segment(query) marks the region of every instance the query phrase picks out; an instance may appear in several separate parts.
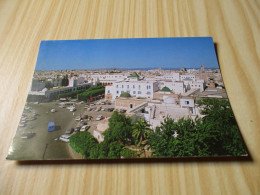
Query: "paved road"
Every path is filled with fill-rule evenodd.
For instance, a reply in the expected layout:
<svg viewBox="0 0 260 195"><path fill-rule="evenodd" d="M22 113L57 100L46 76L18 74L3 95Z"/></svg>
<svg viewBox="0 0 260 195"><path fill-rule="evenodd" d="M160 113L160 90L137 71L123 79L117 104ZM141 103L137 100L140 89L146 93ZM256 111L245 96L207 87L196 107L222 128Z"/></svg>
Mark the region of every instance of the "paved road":
<svg viewBox="0 0 260 195"><path fill-rule="evenodd" d="M83 113L84 109L84 105L76 105L77 110L74 115L68 110L64 108L59 108L54 101L50 103L42 103L38 105L30 105L34 111L38 114L37 119L33 121L28 121L26 126L18 128L17 132L14 138L14 141L9 152L8 159L21 160L31 160L54 159L71 159L70 153L69 153L67 145L69 143L64 143L60 141L53 140L63 134L64 134L65 130L76 125L75 117ZM50 121L54 121L57 129L53 132L48 132L47 129L48 124ZM26 132L31 132L35 133L35 137L28 139L22 139L21 135ZM53 108L55 108L57 112L53 113L49 112Z"/></svg>

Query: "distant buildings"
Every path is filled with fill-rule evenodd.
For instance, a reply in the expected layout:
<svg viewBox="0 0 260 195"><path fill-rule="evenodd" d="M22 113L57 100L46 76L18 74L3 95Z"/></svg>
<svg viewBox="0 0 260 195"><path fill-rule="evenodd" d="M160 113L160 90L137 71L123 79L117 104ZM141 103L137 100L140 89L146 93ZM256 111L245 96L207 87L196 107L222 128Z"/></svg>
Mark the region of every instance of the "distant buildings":
<svg viewBox="0 0 260 195"><path fill-rule="evenodd" d="M222 98L228 98L223 85L223 81L219 70L214 70L206 69L203 64L200 69L193 69L169 70L157 69L145 71L140 71L136 72L128 70L119 72L115 71L108 72L103 70L87 71L56 71L40 72L35 74L35 78L32 82L31 90L29 94L33 95L42 96L50 100L57 96L58 94L86 88L95 85L100 84L105 86L105 99L115 103L115 109L120 110L125 110L126 114L139 116L139 114L155 129L167 117L171 117L176 121L182 118L190 118L203 117L200 113L200 107L196 104L197 100L207 97ZM106 124L100 123L99 129L94 132L94 136L100 141L104 139L102 132ZM47 90L45 81L51 82L53 87ZM65 77L68 77L68 85L63 87Z"/></svg>

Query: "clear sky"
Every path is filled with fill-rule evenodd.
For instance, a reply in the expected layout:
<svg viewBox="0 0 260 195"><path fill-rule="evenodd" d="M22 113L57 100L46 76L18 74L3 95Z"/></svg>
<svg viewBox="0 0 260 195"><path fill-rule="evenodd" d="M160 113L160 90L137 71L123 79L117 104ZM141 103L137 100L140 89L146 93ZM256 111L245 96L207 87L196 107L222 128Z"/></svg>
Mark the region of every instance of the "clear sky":
<svg viewBox="0 0 260 195"><path fill-rule="evenodd" d="M78 40L41 41L36 67L36 70L53 70L76 69L104 69L121 68L125 69L152 68L158 68L173 69L185 67L186 68L199 68L203 63L206 68L219 68L215 52L213 41L211 37L198 37L196 38L149 38L127 39L100 39Z"/></svg>

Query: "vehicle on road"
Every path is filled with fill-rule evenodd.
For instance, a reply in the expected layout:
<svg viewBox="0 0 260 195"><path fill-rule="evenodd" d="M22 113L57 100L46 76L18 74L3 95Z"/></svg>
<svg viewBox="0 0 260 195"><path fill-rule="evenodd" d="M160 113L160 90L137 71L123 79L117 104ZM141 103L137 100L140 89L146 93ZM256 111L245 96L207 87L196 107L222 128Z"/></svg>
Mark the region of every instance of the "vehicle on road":
<svg viewBox="0 0 260 195"><path fill-rule="evenodd" d="M107 111L109 112L113 112L114 110L114 108L108 108Z"/></svg>
<svg viewBox="0 0 260 195"><path fill-rule="evenodd" d="M81 127L80 131L82 132L86 131L91 127L89 125L85 125Z"/></svg>
<svg viewBox="0 0 260 195"><path fill-rule="evenodd" d="M55 130L55 122L49 122L48 127L48 131L50 132Z"/></svg>
<svg viewBox="0 0 260 195"><path fill-rule="evenodd" d="M88 124L84 121L81 121L80 123L80 127L85 126L83 125L87 125Z"/></svg>
<svg viewBox="0 0 260 195"><path fill-rule="evenodd" d="M19 123L18 127L19 126L20 127L24 127L26 125L23 123Z"/></svg>
<svg viewBox="0 0 260 195"><path fill-rule="evenodd" d="M103 117L104 116L100 115L95 119L98 121L103 119Z"/></svg>
<svg viewBox="0 0 260 195"><path fill-rule="evenodd" d="M76 109L77 108L73 107L71 108L70 109L71 113L72 112L76 111Z"/></svg>
<svg viewBox="0 0 260 195"><path fill-rule="evenodd" d="M69 139L61 137L60 136L59 140L65 142L69 142Z"/></svg>
<svg viewBox="0 0 260 195"><path fill-rule="evenodd" d="M57 111L53 108L52 110L51 108L51 112L54 113Z"/></svg>
<svg viewBox="0 0 260 195"><path fill-rule="evenodd" d="M60 136L60 138L64 138L69 139L71 137L68 135L64 134Z"/></svg>
<svg viewBox="0 0 260 195"><path fill-rule="evenodd" d="M77 126L75 129L75 132L79 132L81 128L82 127Z"/></svg>
<svg viewBox="0 0 260 195"><path fill-rule="evenodd" d="M70 134L74 132L74 128L69 128L71 129L67 129L65 132L66 134Z"/></svg>
<svg viewBox="0 0 260 195"><path fill-rule="evenodd" d="M23 133L21 136L22 139L27 139L31 138L35 136L35 133Z"/></svg>
<svg viewBox="0 0 260 195"><path fill-rule="evenodd" d="M80 119L80 116L78 116L74 119L77 121L80 121L81 117Z"/></svg>

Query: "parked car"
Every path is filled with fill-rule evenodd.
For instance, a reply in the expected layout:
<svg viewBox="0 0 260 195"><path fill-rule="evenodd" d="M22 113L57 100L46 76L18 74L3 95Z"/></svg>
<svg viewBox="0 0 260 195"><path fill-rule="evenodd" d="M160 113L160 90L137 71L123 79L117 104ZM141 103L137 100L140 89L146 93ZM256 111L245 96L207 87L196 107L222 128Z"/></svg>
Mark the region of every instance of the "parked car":
<svg viewBox="0 0 260 195"><path fill-rule="evenodd" d="M49 122L48 127L48 131L51 132L49 131L54 131L55 129L55 122Z"/></svg>
<svg viewBox="0 0 260 195"><path fill-rule="evenodd" d="M112 112L114 111L114 108L108 108L107 111Z"/></svg>
<svg viewBox="0 0 260 195"><path fill-rule="evenodd" d="M103 119L103 117L104 116L100 115L95 119L98 121Z"/></svg>
<svg viewBox="0 0 260 195"><path fill-rule="evenodd" d="M70 134L74 132L74 128L69 128L71 129L67 129L65 132L66 134Z"/></svg>
<svg viewBox="0 0 260 195"><path fill-rule="evenodd" d="M28 139L34 137L35 133L23 133L21 136L22 139Z"/></svg>
<svg viewBox="0 0 260 195"><path fill-rule="evenodd" d="M60 140L67 143L68 141L69 143L69 139L61 137L58 139Z"/></svg>
<svg viewBox="0 0 260 195"><path fill-rule="evenodd" d="M68 135L64 134L59 137L62 138L69 139L71 137Z"/></svg>
<svg viewBox="0 0 260 195"><path fill-rule="evenodd" d="M87 125L87 123L83 121L80 122L80 127L85 126L83 125Z"/></svg>
<svg viewBox="0 0 260 195"><path fill-rule="evenodd" d="M83 114L82 119L87 119L88 117L88 115L84 115Z"/></svg>
<svg viewBox="0 0 260 195"><path fill-rule="evenodd" d="M81 126L80 128L79 126L75 128L75 132L79 132L81 128Z"/></svg>
<svg viewBox="0 0 260 195"><path fill-rule="evenodd" d="M51 112L54 113L57 111L53 108L52 110L51 108Z"/></svg>
<svg viewBox="0 0 260 195"><path fill-rule="evenodd" d="M89 125L85 125L81 127L80 131L82 132L87 130L91 127Z"/></svg>
<svg viewBox="0 0 260 195"><path fill-rule="evenodd" d="M80 119L80 116L78 116L74 119L77 121L80 121L81 117Z"/></svg>
<svg viewBox="0 0 260 195"><path fill-rule="evenodd" d="M76 111L76 109L77 108L73 107L71 108L70 109L71 113L72 112Z"/></svg>

